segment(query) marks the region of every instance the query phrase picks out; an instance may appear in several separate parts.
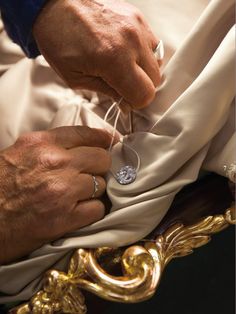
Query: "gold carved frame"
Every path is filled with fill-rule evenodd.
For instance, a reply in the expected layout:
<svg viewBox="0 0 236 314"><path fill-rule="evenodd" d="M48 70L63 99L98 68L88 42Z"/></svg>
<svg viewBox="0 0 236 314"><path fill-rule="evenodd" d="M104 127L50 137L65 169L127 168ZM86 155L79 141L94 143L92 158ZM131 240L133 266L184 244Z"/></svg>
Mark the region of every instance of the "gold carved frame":
<svg viewBox="0 0 236 314"><path fill-rule="evenodd" d="M104 299L120 302L129 303L134 303L143 301L153 296L156 291L162 275L163 271L168 263L174 258L185 256L193 252L193 249L197 248L209 242L212 235L236 223L235 216L234 205L233 205L222 213L203 217L196 222L191 224L185 224L178 222L171 224L156 236L152 239L143 240L138 243L125 248L116 248L80 249L76 250L70 261L68 272L66 273L55 270L48 271L45 276L42 290L32 297L29 303L24 304L17 308L12 309L9 313L14 314L46 314L59 313L82 314L88 313L82 290L86 290Z"/></svg>

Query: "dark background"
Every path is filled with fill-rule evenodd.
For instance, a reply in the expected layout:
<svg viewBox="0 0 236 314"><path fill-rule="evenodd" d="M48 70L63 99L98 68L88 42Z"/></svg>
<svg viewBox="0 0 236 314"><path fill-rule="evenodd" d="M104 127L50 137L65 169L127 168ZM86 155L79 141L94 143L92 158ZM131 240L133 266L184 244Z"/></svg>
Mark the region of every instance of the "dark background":
<svg viewBox="0 0 236 314"><path fill-rule="evenodd" d="M124 304L116 303L94 299L88 305L88 314L185 314L235 314L235 230L233 226L213 236L211 242L204 246L195 250L191 255L173 260L168 265L164 273L156 295L146 302L135 304Z"/></svg>

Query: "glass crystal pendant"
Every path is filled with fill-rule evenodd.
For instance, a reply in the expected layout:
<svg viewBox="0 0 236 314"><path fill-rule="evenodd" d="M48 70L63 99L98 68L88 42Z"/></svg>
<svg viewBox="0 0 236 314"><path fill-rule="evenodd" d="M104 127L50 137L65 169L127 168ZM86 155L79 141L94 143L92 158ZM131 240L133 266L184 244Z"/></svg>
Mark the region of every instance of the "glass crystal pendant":
<svg viewBox="0 0 236 314"><path fill-rule="evenodd" d="M116 175L116 179L118 183L122 185L126 185L131 183L135 181L137 174L136 170L133 166L127 165L125 166L124 166L118 171L117 171Z"/></svg>

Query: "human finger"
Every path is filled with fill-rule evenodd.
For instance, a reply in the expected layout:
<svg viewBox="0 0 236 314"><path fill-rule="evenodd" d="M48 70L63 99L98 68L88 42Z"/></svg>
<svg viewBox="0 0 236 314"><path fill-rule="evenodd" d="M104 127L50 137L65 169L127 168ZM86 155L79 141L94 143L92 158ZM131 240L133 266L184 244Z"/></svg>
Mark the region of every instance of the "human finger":
<svg viewBox="0 0 236 314"><path fill-rule="evenodd" d="M89 200L81 202L78 203L70 215L70 224L68 224L69 229L68 232L73 231L80 228L91 224L103 218L105 213L105 208L104 204L100 201L96 199L92 200Z"/></svg>
<svg viewBox="0 0 236 314"><path fill-rule="evenodd" d="M114 101L119 102L122 97L117 92L102 79L98 77L86 76L86 78L82 82L75 79L71 84L73 89L74 88L80 88L94 91L99 92L111 97ZM123 100L120 104L119 106L121 110L123 113L128 114L132 109L132 108L128 103Z"/></svg>
<svg viewBox="0 0 236 314"><path fill-rule="evenodd" d="M74 148L68 151L68 154L70 154L70 157L69 166L73 166L76 169L81 173L87 173L97 175L103 175L108 172L111 166L111 157L109 153L105 149L97 147L80 147L78 148Z"/></svg>
<svg viewBox="0 0 236 314"><path fill-rule="evenodd" d="M71 187L72 190L73 188L73 199L78 201L82 201L87 200L93 198L97 198L101 197L104 193L106 189L106 183L104 179L100 176L94 176L90 174L82 173L78 174L80 175L77 174L75 180L74 178Z"/></svg>
<svg viewBox="0 0 236 314"><path fill-rule="evenodd" d="M64 148L68 149L80 146L100 147L104 148L108 148L111 142L112 137L106 130L102 129L91 128L86 126L66 126L62 127L56 128L44 132L46 138L49 142L63 147ZM115 142L118 140L116 137Z"/></svg>
<svg viewBox="0 0 236 314"><path fill-rule="evenodd" d="M138 64L144 71L152 81L154 86L156 87L160 84L161 78L160 71L159 67L158 60L156 60L155 56L152 50L147 46L145 50L141 55L141 57L138 63Z"/></svg>
<svg viewBox="0 0 236 314"><path fill-rule="evenodd" d="M147 106L153 99L155 95L155 87L152 81L145 72L138 64L134 63L130 63L124 67L114 70L113 75L107 76L106 79L107 83L111 86L116 90L118 94L122 95L122 96L127 103L129 103L132 108L137 109Z"/></svg>
<svg viewBox="0 0 236 314"><path fill-rule="evenodd" d="M109 96L115 100L117 100L122 97L110 86L101 78L87 75L81 76L81 75L77 77L75 76L72 78L67 82L70 87L74 89L83 89L90 90L102 93L108 96Z"/></svg>

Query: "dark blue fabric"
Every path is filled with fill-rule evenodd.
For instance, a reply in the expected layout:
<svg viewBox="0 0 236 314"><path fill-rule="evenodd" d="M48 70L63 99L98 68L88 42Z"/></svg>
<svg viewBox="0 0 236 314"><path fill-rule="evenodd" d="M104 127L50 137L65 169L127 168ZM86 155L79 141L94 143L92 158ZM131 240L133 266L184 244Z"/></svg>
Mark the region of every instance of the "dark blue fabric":
<svg viewBox="0 0 236 314"><path fill-rule="evenodd" d="M4 23L6 30L11 39L20 46L28 57L33 58L40 54L36 43L32 35L32 30L33 24L36 18L44 4L48 0L0 0L0 8L2 19Z"/></svg>

